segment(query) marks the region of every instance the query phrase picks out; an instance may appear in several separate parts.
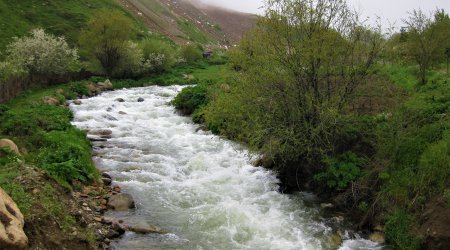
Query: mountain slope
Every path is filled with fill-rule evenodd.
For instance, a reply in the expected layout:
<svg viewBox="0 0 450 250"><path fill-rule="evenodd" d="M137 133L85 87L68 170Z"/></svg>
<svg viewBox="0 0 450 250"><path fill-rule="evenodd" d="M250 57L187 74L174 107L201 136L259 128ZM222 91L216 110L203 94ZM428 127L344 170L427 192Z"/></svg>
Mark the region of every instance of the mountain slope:
<svg viewBox="0 0 450 250"><path fill-rule="evenodd" d="M64 35L72 45L76 44L79 32L86 22L92 15L96 11L103 8L116 9L126 12L116 1L106 0L72 0L68 1L54 0L22 0L18 1L0 0L0 51L4 50L7 44L11 42L14 36L22 36L29 32L33 28L41 27L53 34L58 35Z"/></svg>
<svg viewBox="0 0 450 250"><path fill-rule="evenodd" d="M194 42L204 44L229 45L236 43L240 38L243 32L249 29L255 22L257 16L250 14L237 12L229 10L203 5L196 1L188 0L119 0L123 5L137 16L152 30L168 37L179 44L183 44L189 42Z"/></svg>

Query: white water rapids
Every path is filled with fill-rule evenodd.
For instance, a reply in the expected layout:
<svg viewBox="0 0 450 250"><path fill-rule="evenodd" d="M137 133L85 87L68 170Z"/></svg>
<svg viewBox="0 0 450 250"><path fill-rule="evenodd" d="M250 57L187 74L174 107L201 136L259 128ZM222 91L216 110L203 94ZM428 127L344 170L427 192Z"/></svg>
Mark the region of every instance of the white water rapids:
<svg viewBox="0 0 450 250"><path fill-rule="evenodd" d="M171 233L163 235L148 234L144 235L128 233L112 246L116 249L277 249L329 249L338 248L329 241L332 230L319 215L319 209L305 204L305 194L287 195L279 193L275 174L260 167L253 167L251 163L252 158L246 150L235 144L204 131L198 130L198 125L193 124L190 118L178 115L172 106L168 104L183 87L178 86L164 87L151 86L151 87L127 89L104 93L95 97L82 100L82 106L70 105L74 115L73 124L82 129L112 129L112 138L107 141L93 143L95 154L94 161L100 170L109 173L124 192L133 195L138 208L129 212L112 214L130 223L143 223L155 224ZM374 242L361 239L348 239L343 242L339 249L381 249ZM126 102L116 102L116 98L123 98ZM144 98L143 102L136 101L140 97Z"/></svg>

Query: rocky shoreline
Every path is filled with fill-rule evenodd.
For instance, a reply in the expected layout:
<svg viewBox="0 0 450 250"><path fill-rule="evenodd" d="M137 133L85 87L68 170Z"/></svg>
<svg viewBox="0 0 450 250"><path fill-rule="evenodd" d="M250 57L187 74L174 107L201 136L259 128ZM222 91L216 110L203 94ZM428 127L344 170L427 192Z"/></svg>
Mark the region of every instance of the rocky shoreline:
<svg viewBox="0 0 450 250"><path fill-rule="evenodd" d="M111 185L112 181L111 177L107 173L102 173L102 183L95 183L89 186L85 186L80 192L72 192L71 195L79 206L79 210L74 215L78 222L83 226L93 229L96 233L99 249L110 249L110 244L112 240L116 240L127 231L144 234L147 233L156 233L161 234L168 233L156 226L144 223L138 224L130 224L125 221L114 218L114 215L110 212L119 211L125 211L136 208L135 203L131 195L121 192L120 186L116 185Z"/></svg>

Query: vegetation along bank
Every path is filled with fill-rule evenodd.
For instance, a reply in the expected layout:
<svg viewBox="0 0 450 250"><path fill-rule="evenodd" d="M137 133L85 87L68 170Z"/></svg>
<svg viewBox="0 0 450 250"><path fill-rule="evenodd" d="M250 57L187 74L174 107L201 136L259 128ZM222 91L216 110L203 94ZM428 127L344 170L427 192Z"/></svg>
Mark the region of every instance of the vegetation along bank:
<svg viewBox="0 0 450 250"><path fill-rule="evenodd" d="M313 191L332 203L335 209L342 211L361 229L380 232L387 243L397 249L448 249L450 240L450 177L449 92L448 51L450 47L450 17L439 9L432 16L413 10L405 23L407 28L393 34L384 34L384 29L359 23L355 13L342 1L304 0L268 1L266 15L260 18L253 31L248 32L237 47L228 51L216 50L208 61L202 59L202 47L194 41L180 45L157 33L149 33L144 24L115 2L96 0L65 3L53 0L37 6L33 1L24 1L12 7L8 1L0 1L1 19L8 19L11 24L0 40L0 85L3 103L0 107L0 137L17 143L19 156L14 147L2 148L0 162L0 185L15 202L23 215L29 248L108 248L109 239L119 236L125 229L117 223L100 217L110 197L120 193L120 188L108 186L108 178L96 170L91 159L91 147L85 132L72 127L67 101L113 88L136 87L151 84L197 84L183 90L173 103L176 108L213 132L243 144L262 155L259 164L278 172L281 182L280 192L303 190ZM73 79L80 80L60 84Z"/></svg>

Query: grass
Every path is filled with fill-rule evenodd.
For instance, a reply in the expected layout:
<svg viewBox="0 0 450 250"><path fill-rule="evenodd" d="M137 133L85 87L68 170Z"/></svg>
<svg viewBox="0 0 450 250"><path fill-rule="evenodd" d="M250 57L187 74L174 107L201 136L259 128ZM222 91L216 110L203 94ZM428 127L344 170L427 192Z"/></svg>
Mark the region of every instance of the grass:
<svg viewBox="0 0 450 250"><path fill-rule="evenodd" d="M84 26L87 20L98 10L103 8L120 10L128 16L134 19L137 27L144 31L144 25L123 9L116 1L104 0L73 0L69 1L51 0L42 1L36 0L22 0L18 1L0 0L0 29L1 33L0 40L0 51L3 51L8 43L12 41L13 37L19 37L28 33L31 29L40 27L53 34L58 35L64 35L72 46L77 44L79 32Z"/></svg>
<svg viewBox="0 0 450 250"><path fill-rule="evenodd" d="M187 21L179 21L177 22L179 29L183 32L187 39L198 43L205 44L212 41L212 39L208 37L203 33L194 25L191 22Z"/></svg>
<svg viewBox="0 0 450 250"><path fill-rule="evenodd" d="M205 61L201 61L191 65L184 65L178 66L160 74L135 80L131 79L120 79L113 81L114 88L117 89L133 87L141 87L155 84L163 86L176 85L184 85L195 84L206 81L219 81L222 83L226 83L232 74L231 70L225 65L210 65Z"/></svg>

